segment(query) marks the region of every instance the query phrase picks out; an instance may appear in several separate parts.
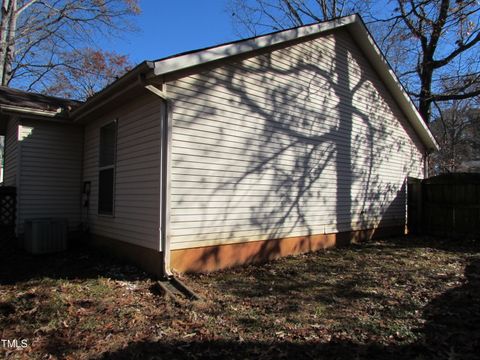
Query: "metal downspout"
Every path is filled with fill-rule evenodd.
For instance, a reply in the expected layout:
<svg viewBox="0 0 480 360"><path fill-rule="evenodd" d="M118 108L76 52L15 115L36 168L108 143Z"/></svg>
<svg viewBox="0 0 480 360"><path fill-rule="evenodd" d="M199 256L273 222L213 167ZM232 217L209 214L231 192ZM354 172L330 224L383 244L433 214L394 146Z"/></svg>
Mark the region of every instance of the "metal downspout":
<svg viewBox="0 0 480 360"><path fill-rule="evenodd" d="M164 116L163 116L161 129L162 133L161 142L161 202L161 246L163 257L163 273L168 278L173 278L173 273L171 272L170 249L170 188L171 150L172 129L171 127L172 121L172 102L164 98Z"/></svg>
<svg viewBox="0 0 480 360"><path fill-rule="evenodd" d="M160 225L158 229L159 235L159 248L162 252L162 275L167 279L173 279L173 274L170 265L170 170L169 172L171 159L170 152L172 141L171 121L172 117L172 103L163 89L160 89L151 84L147 84L142 76L140 80L143 86L149 91L162 99L164 106L164 110L160 125L160 179L161 183L160 190Z"/></svg>
<svg viewBox="0 0 480 360"><path fill-rule="evenodd" d="M164 112L161 123L160 170L161 187L160 192L160 206L161 212L159 232L159 238L160 242L159 247L162 253L163 261L162 261L164 281L159 281L158 284L166 294L183 296L191 300L198 300L201 298L181 281L175 277L171 270L170 253L170 188L171 180L170 176L171 162L172 126L173 103L166 94L165 89L165 84L162 85L162 90L151 84L144 84L145 88L161 98L164 103Z"/></svg>
<svg viewBox="0 0 480 360"><path fill-rule="evenodd" d="M161 183L160 192L160 215L159 238L159 249L162 253L162 272L164 277L168 279L174 278L171 270L170 261L170 213L169 205L170 201L169 197L170 191L170 174L169 170L170 166L171 129L171 104L164 90L150 84L146 84L142 78L143 85L146 89L162 99L164 106L161 122L160 161L160 179Z"/></svg>

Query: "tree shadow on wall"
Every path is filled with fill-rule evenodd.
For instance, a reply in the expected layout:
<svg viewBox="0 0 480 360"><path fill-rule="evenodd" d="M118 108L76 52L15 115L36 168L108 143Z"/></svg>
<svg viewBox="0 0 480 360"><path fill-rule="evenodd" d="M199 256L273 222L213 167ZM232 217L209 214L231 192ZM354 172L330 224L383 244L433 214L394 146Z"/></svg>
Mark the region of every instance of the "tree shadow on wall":
<svg viewBox="0 0 480 360"><path fill-rule="evenodd" d="M313 248L312 235L372 228L379 224L399 225L397 219L386 217L383 211L402 190L403 177L390 180L379 175L381 169L388 165L390 156L401 150L404 143L381 117L381 112L390 109L394 114L400 112L393 100L380 94L388 93L376 75L370 71L359 50L349 51L347 33L336 32L331 34L334 41L319 49L299 42L297 46L272 52L268 50L254 58L249 55L219 70L213 66L187 84L192 91L174 100L193 105L188 111L174 113L179 129L202 130L198 135L210 137L214 144L203 144L197 140L198 151L202 154L200 166L205 170L200 180L204 188L201 194L191 194L179 188L178 206L188 206L197 201L198 216L193 225L183 218L193 229L185 229L185 234L192 233L200 240L227 240L239 242L255 239L279 239L292 236L302 236L297 249ZM280 242L265 242L256 253L240 262L255 262L262 259L270 259L281 254ZM219 248L212 247L199 257L195 266L201 269L205 263L221 263L222 254ZM188 168L192 161L191 154L181 154L174 160L179 168ZM409 165L399 164L404 174ZM328 52L334 53L332 62L328 56ZM351 66L357 61L362 65L357 67ZM192 175L187 171L178 175ZM400 205L396 212L404 211Z"/></svg>

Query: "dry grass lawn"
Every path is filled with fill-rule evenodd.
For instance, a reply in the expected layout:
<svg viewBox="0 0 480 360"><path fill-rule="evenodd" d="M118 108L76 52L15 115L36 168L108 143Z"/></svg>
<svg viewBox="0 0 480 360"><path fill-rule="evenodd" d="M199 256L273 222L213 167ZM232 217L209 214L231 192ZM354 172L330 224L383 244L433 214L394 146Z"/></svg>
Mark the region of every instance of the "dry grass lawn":
<svg viewBox="0 0 480 360"><path fill-rule="evenodd" d="M0 357L12 358L73 359L161 359L299 358L330 359L478 359L480 352L480 244L475 241L444 240L427 238L405 238L371 243L286 258L259 266L251 266L204 275L181 276L182 280L202 297L202 301L192 302L185 300L164 298L157 293L154 280L132 267L83 251L75 251L53 256L33 257L15 251L0 255L0 340L27 340L28 347L16 349L0 344Z"/></svg>

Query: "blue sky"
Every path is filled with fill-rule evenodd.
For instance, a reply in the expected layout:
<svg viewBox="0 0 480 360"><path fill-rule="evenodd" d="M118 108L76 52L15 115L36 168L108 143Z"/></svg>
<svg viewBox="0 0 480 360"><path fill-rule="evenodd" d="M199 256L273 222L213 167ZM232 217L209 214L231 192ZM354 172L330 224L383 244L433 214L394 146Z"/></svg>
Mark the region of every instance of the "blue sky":
<svg viewBox="0 0 480 360"><path fill-rule="evenodd" d="M129 32L123 34L121 39L116 38L106 39L98 39L102 48L115 51L120 54L126 54L130 56L131 61L135 64L145 60L153 60L178 53L239 39L238 31L235 31L230 12L227 8L230 0L140 0L141 14L132 19L138 31L133 33ZM385 11L384 7L376 12Z"/></svg>
<svg viewBox="0 0 480 360"><path fill-rule="evenodd" d="M143 0L139 2L143 13L133 20L139 29L138 33L130 33L123 35L121 39L115 39L107 41L103 44L104 47L122 54L129 54L133 63L138 63L144 60L152 60L177 53L237 39L228 11L226 10L227 0Z"/></svg>

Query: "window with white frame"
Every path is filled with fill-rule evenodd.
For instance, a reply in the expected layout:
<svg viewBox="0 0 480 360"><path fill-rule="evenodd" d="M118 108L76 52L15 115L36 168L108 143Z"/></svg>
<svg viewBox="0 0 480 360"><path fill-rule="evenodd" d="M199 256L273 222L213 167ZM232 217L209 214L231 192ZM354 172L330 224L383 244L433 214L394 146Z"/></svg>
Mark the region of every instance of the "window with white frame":
<svg viewBox="0 0 480 360"><path fill-rule="evenodd" d="M99 158L98 193L98 214L113 215L114 211L115 166L116 154L117 120L116 120L101 127L100 132Z"/></svg>

